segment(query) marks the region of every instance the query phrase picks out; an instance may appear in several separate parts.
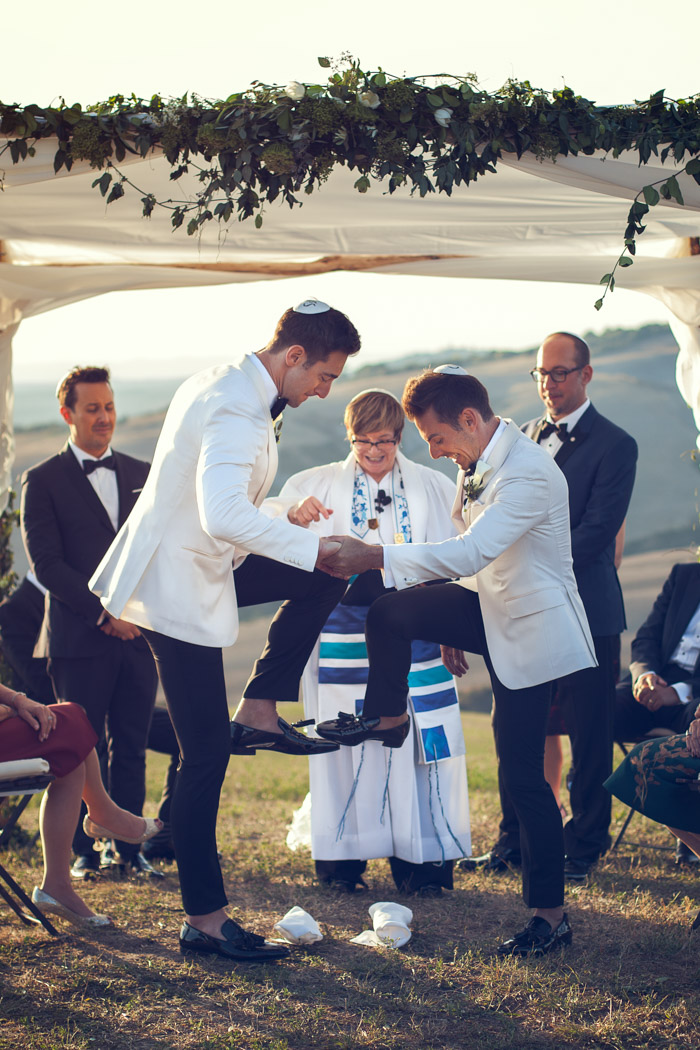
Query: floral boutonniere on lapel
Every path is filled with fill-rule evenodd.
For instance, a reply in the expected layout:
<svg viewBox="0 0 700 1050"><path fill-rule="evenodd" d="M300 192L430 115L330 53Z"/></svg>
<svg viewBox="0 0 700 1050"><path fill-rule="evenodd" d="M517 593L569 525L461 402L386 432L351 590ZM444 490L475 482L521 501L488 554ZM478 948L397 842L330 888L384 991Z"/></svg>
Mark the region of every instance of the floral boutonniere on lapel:
<svg viewBox="0 0 700 1050"><path fill-rule="evenodd" d="M489 475L494 471L486 461L479 459L475 465L472 473L464 477L464 492L466 501L472 502L478 497L483 490L487 482Z"/></svg>

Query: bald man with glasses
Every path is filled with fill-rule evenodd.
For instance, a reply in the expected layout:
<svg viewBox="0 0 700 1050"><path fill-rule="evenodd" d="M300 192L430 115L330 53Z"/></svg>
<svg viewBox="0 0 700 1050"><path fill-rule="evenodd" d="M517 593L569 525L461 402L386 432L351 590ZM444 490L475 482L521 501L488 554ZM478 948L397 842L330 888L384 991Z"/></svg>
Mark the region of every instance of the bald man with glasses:
<svg viewBox="0 0 700 1050"><path fill-rule="evenodd" d="M586 392L593 375L589 348L583 339L569 333L559 332L547 336L538 350L536 365L530 372L547 413L525 424L523 431L546 450L561 469L568 483L573 569L593 637L598 665L557 680L557 695L571 743L574 774L570 792L571 816L565 826L565 877L572 882L584 882L598 858L609 848L610 798L602 786L612 767L616 678L619 659L619 636L626 626L623 599L615 564L615 540L626 517L635 479L637 444L629 434L597 412ZM498 842L488 854L462 862L462 866L500 872L520 862L520 831L509 794L501 787L502 817Z"/></svg>

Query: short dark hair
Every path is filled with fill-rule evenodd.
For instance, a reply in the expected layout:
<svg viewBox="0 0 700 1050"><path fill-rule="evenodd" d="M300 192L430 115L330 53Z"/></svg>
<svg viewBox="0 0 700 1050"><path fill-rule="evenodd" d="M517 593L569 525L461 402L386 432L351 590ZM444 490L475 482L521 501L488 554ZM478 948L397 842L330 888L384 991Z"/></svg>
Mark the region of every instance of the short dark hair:
<svg viewBox="0 0 700 1050"><path fill-rule="evenodd" d="M75 388L79 383L106 383L111 385L109 368L96 366L76 366L67 373L59 383L56 390L56 395L61 407L67 407L72 410L77 400Z"/></svg>
<svg viewBox="0 0 700 1050"><path fill-rule="evenodd" d="M313 364L326 359L333 351L339 351L350 357L359 351L361 343L359 333L346 315L333 308L321 313L310 314L297 312L292 308L288 308L278 322L273 337L265 349L273 353L278 353L293 345L301 345L306 352L308 364Z"/></svg>
<svg viewBox="0 0 700 1050"><path fill-rule="evenodd" d="M572 340L577 369L590 365L590 348L584 339L572 333L561 331L559 332L550 333L543 342L555 337L564 337Z"/></svg>
<svg viewBox="0 0 700 1050"><path fill-rule="evenodd" d="M427 410L432 409L439 420L458 429L461 412L466 408L472 408L486 421L492 420L493 415L487 391L483 384L472 375L456 375L426 370L421 375L410 378L407 382L403 394L402 403L406 416L413 421L420 418Z"/></svg>

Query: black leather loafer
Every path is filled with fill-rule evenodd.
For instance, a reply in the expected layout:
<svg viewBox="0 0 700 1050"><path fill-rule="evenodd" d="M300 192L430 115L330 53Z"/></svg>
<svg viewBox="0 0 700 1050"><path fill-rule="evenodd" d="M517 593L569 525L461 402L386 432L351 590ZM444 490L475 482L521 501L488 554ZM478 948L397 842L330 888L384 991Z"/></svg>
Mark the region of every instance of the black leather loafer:
<svg viewBox="0 0 700 1050"><path fill-rule="evenodd" d="M185 921L182 926L179 940L180 950L184 955L189 952L222 956L235 961L253 963L264 963L284 958L289 955L289 949L285 946L266 941L263 937L245 930L229 918L222 926L222 938L216 938L196 929Z"/></svg>
<svg viewBox="0 0 700 1050"><path fill-rule="evenodd" d="M465 858L457 862L457 869L468 872L480 872L496 874L506 873L521 865L521 856L513 850L504 850L500 855L492 850L481 856Z"/></svg>
<svg viewBox="0 0 700 1050"><path fill-rule="evenodd" d="M74 861L70 871L71 878L84 881L94 880L98 877L99 857L95 852L89 855L78 855Z"/></svg>
<svg viewBox="0 0 700 1050"><path fill-rule="evenodd" d="M137 853L127 860L126 867L128 874L140 878L147 878L153 880L159 880L165 878L164 873L154 868L142 853Z"/></svg>
<svg viewBox="0 0 700 1050"><path fill-rule="evenodd" d="M287 754L309 756L337 751L339 746L323 740L306 736L283 719L278 717L278 724L282 734L273 733L245 726L234 721L231 722L231 753L239 755L253 754L258 750L274 751ZM308 721L302 721L295 725L305 725L312 723Z"/></svg>
<svg viewBox="0 0 700 1050"><path fill-rule="evenodd" d="M510 955L539 957L555 949L571 944L572 938L572 930L565 912L562 920L556 928L552 927L549 922L540 917L533 917L528 923L524 930L502 943L497 949L498 954L504 956Z"/></svg>
<svg viewBox="0 0 700 1050"><path fill-rule="evenodd" d="M684 866L693 867L700 864L700 859L683 841L678 838L674 858L674 862L676 866Z"/></svg>
<svg viewBox="0 0 700 1050"><path fill-rule="evenodd" d="M587 882L596 861L578 861L572 858L565 857L564 876L566 881L581 884Z"/></svg>
<svg viewBox="0 0 700 1050"><path fill-rule="evenodd" d="M320 723L315 727L318 734L326 739L345 746L356 746L367 740L375 740L381 742L384 747L393 748L401 747L407 737L410 727L410 715L405 721L394 727L383 730L377 729L380 719L375 717L367 719L344 712L339 712L338 718Z"/></svg>

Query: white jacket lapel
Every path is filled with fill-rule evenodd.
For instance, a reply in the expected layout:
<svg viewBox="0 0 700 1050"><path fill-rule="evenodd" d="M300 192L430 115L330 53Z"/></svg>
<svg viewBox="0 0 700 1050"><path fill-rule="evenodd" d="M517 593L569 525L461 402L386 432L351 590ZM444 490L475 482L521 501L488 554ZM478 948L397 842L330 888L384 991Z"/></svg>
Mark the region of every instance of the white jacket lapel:
<svg viewBox="0 0 700 1050"><path fill-rule="evenodd" d="M275 440L274 425L271 417L267 394L263 380L258 368L248 355L239 362L239 367L252 382L259 397L260 403L260 412L268 418L268 440L267 451L268 457L265 472L256 491L251 489L251 500L257 507L266 496L274 480L278 465L277 444ZM252 412L257 412L258 406L250 406ZM251 481L258 481L255 477Z"/></svg>

